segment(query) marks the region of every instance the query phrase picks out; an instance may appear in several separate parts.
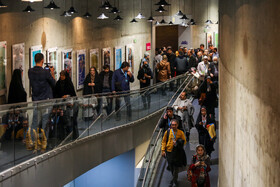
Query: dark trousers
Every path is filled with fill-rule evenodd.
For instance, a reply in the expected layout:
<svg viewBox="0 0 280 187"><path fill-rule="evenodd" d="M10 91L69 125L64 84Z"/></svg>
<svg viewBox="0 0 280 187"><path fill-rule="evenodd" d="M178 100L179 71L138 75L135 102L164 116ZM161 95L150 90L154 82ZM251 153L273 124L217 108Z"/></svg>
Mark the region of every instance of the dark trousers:
<svg viewBox="0 0 280 187"><path fill-rule="evenodd" d="M178 176L179 170L179 168L174 165L173 161L174 157L173 159L173 154L171 152L167 152L166 150L166 155L168 164L172 175L173 177L172 179L173 183L177 183Z"/></svg>
<svg viewBox="0 0 280 187"><path fill-rule="evenodd" d="M129 96L124 96L124 100L127 107L127 115L130 119L132 114L130 100L130 96L128 95ZM120 109L121 102L121 98L120 97L116 97L116 103L115 110L117 113L117 117L121 117L121 111L117 111Z"/></svg>
<svg viewBox="0 0 280 187"><path fill-rule="evenodd" d="M112 110L112 102L113 98L109 95L106 95L107 103L107 105L106 109L107 115L111 114ZM109 93L112 91L108 88L103 88L102 92L105 93Z"/></svg>

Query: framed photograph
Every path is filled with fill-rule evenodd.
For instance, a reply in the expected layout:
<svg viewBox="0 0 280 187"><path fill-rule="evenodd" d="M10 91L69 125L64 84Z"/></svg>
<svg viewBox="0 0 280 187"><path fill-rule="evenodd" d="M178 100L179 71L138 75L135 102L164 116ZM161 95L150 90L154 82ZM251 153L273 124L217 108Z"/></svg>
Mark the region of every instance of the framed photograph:
<svg viewBox="0 0 280 187"><path fill-rule="evenodd" d="M130 65L130 69L129 69L133 74L134 72L134 49L132 44L128 44L127 46L126 44L126 60Z"/></svg>
<svg viewBox="0 0 280 187"><path fill-rule="evenodd" d="M102 67L105 65L109 65L112 70L111 57L111 48L103 48L102 51Z"/></svg>
<svg viewBox="0 0 280 187"><path fill-rule="evenodd" d="M77 90L79 90L83 88L84 87L83 84L85 80L86 74L86 49L82 50L78 50L77 53L77 76L78 74L77 79Z"/></svg>
<svg viewBox="0 0 280 187"><path fill-rule="evenodd" d="M6 76L7 68L6 70L7 66L6 67L7 63L7 42L5 41L1 42L0 43L0 95L5 95L6 91Z"/></svg>
<svg viewBox="0 0 280 187"><path fill-rule="evenodd" d="M61 52L62 58L62 70L66 70L68 73L71 79L73 78L73 66L72 53L72 49L66 49L68 50L64 50Z"/></svg>
<svg viewBox="0 0 280 187"><path fill-rule="evenodd" d="M216 32L213 33L214 38L214 42L213 46L216 47L218 47L218 41L219 37L218 39L218 33Z"/></svg>
<svg viewBox="0 0 280 187"><path fill-rule="evenodd" d="M16 44L12 45L12 71L16 69L21 69L23 73L22 80L24 88L25 88L25 75L24 77L25 73L25 44L23 43L19 43L21 44Z"/></svg>
<svg viewBox="0 0 280 187"><path fill-rule="evenodd" d="M120 47L115 47L115 69L114 67L115 70L120 68L122 63L122 48Z"/></svg>
<svg viewBox="0 0 280 187"><path fill-rule="evenodd" d="M37 45L39 46L32 46L30 50L31 55L30 56L30 67L32 68L36 65L35 60L35 55L38 53L42 53L42 45Z"/></svg>
<svg viewBox="0 0 280 187"><path fill-rule="evenodd" d="M54 68L55 78L57 81L59 78L60 68L58 62L58 49L56 46L55 48L51 48L47 50L47 62L48 66L52 67L51 66L55 67Z"/></svg>
<svg viewBox="0 0 280 187"><path fill-rule="evenodd" d="M102 69L102 67L100 67L99 58L100 60L99 55L99 49L91 49L90 52L90 64L89 62L90 67L94 67L100 72Z"/></svg>
<svg viewBox="0 0 280 187"><path fill-rule="evenodd" d="M206 33L206 48L209 49L209 45L212 44L213 44L213 34L211 33Z"/></svg>

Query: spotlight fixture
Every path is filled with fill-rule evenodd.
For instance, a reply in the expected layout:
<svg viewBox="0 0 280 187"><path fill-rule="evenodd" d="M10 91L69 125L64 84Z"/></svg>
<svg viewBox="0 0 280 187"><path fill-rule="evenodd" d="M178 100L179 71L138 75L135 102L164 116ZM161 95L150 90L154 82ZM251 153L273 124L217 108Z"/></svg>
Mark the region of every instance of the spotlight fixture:
<svg viewBox="0 0 280 187"><path fill-rule="evenodd" d="M160 24L167 24L167 23L163 18L160 22Z"/></svg>
<svg viewBox="0 0 280 187"><path fill-rule="evenodd" d="M114 17L114 20L119 21L124 19L119 16L121 15L117 15L115 19Z"/></svg>
<svg viewBox="0 0 280 187"><path fill-rule="evenodd" d="M3 5L2 0L0 0L0 8L6 8L8 6L4 4Z"/></svg>
<svg viewBox="0 0 280 187"><path fill-rule="evenodd" d="M154 20L155 19L151 16L146 20L149 22L153 22Z"/></svg>
<svg viewBox="0 0 280 187"><path fill-rule="evenodd" d="M50 4L47 6L43 8L45 8L53 10L54 9L60 9L60 7L59 7L55 4L53 0L51 0Z"/></svg>
<svg viewBox="0 0 280 187"><path fill-rule="evenodd" d="M161 13L166 11L162 6L158 6L160 7L156 10L154 10Z"/></svg>
<svg viewBox="0 0 280 187"><path fill-rule="evenodd" d="M104 13L100 13L102 14L96 18L99 19L108 19L110 17L107 17Z"/></svg>
<svg viewBox="0 0 280 187"><path fill-rule="evenodd" d="M28 12L29 13L35 11L34 8L33 10L29 4L28 5L23 11L24 12Z"/></svg>
<svg viewBox="0 0 280 187"><path fill-rule="evenodd" d="M185 14L179 19L188 20L189 19Z"/></svg>
<svg viewBox="0 0 280 187"><path fill-rule="evenodd" d="M141 14L143 13L140 13L134 18L140 19L144 19L146 17Z"/></svg>
<svg viewBox="0 0 280 187"><path fill-rule="evenodd" d="M164 6L168 6L172 5L168 3L164 0L160 0L159 2L154 5L158 5L163 7Z"/></svg>
<svg viewBox="0 0 280 187"><path fill-rule="evenodd" d="M109 1L106 0L102 5L103 6L99 7L107 10L113 7L111 5L109 2Z"/></svg>
<svg viewBox="0 0 280 187"><path fill-rule="evenodd" d="M183 16L184 15L180 9L176 14L176 16Z"/></svg>
<svg viewBox="0 0 280 187"><path fill-rule="evenodd" d="M138 21L134 18L129 22L132 23L137 23Z"/></svg>
<svg viewBox="0 0 280 187"><path fill-rule="evenodd" d="M208 20L204 23L208 24L212 24L214 23L210 20Z"/></svg>

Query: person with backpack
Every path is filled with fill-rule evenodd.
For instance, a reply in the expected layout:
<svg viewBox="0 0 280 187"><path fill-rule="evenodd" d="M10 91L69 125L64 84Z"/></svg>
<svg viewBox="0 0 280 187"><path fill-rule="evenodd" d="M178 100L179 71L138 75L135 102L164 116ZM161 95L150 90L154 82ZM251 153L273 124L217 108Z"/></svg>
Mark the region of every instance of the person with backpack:
<svg viewBox="0 0 280 187"><path fill-rule="evenodd" d="M173 186L173 182L177 187L178 185L178 178L179 168L181 164L185 164L180 162L180 159L178 162L178 157L180 157L180 151L178 151L179 143L177 142L183 141L183 144L186 144L186 139L183 131L182 131L178 129L179 121L176 119L172 119L171 122L170 129L166 131L165 132L162 141L162 149L161 147L162 152L162 156L167 158L168 165L172 175L172 179L170 182L169 186Z"/></svg>
<svg viewBox="0 0 280 187"><path fill-rule="evenodd" d="M192 161L189 167L188 172L188 180L191 181L192 185L192 187L210 187L210 180L208 172L212 171L211 170L210 165L210 158L206 153L205 147L203 145L199 144L196 148L196 153L197 154L193 155Z"/></svg>

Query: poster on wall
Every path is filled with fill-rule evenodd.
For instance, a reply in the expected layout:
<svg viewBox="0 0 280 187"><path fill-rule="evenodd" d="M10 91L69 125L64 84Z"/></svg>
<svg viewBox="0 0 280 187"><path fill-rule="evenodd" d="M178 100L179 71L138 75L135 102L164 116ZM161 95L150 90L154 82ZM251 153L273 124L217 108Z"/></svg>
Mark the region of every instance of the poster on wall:
<svg viewBox="0 0 280 187"><path fill-rule="evenodd" d="M32 46L30 50L31 52L30 58L30 62L31 66L30 67L32 68L36 65L35 60L35 55L38 53L42 53L42 45L37 45L39 46Z"/></svg>
<svg viewBox="0 0 280 187"><path fill-rule="evenodd" d="M99 49L91 49L90 52L90 67L94 67L100 72L102 68L101 66L100 68L99 61Z"/></svg>
<svg viewBox="0 0 280 187"><path fill-rule="evenodd" d="M54 68L55 78L57 81L59 78L60 68L58 62L58 49L56 46L55 48L51 48L47 50L47 63L49 67L53 67Z"/></svg>
<svg viewBox="0 0 280 187"><path fill-rule="evenodd" d="M4 95L6 91L6 70L7 54L7 42L5 41L1 42L0 43L0 95Z"/></svg>
<svg viewBox="0 0 280 187"><path fill-rule="evenodd" d="M83 88L83 84L86 76L85 67L86 69L86 51L85 49L83 50L78 50L77 53L77 76L78 74L77 79L77 90L79 90Z"/></svg>
<svg viewBox="0 0 280 187"><path fill-rule="evenodd" d="M218 33L214 32L213 34L214 38L214 45L213 43L214 47L218 47L218 41L219 37L218 39Z"/></svg>
<svg viewBox="0 0 280 187"><path fill-rule="evenodd" d="M120 47L115 47L115 70L120 68L122 63L122 48Z"/></svg>
<svg viewBox="0 0 280 187"><path fill-rule="evenodd" d="M213 34L211 33L206 33L206 48L208 49L210 44L213 44Z"/></svg>
<svg viewBox="0 0 280 187"><path fill-rule="evenodd" d="M12 70L19 69L23 72L23 75L25 75L25 44L23 43L19 43L21 44L16 44L12 45L12 59L13 65ZM23 87L24 86L25 88L25 76L22 76Z"/></svg>
<svg viewBox="0 0 280 187"><path fill-rule="evenodd" d="M133 74L134 72L134 52L133 45L131 44L127 45L126 46L126 60L130 65L129 72L130 70Z"/></svg>
<svg viewBox="0 0 280 187"><path fill-rule="evenodd" d="M113 68L111 66L111 48L103 48L102 51L102 68L104 65L108 65L111 67L109 68Z"/></svg>
<svg viewBox="0 0 280 187"><path fill-rule="evenodd" d="M73 66L72 53L72 49L67 49L69 50L63 50L61 54L62 54L62 69L67 71L71 79L72 79L73 75Z"/></svg>

